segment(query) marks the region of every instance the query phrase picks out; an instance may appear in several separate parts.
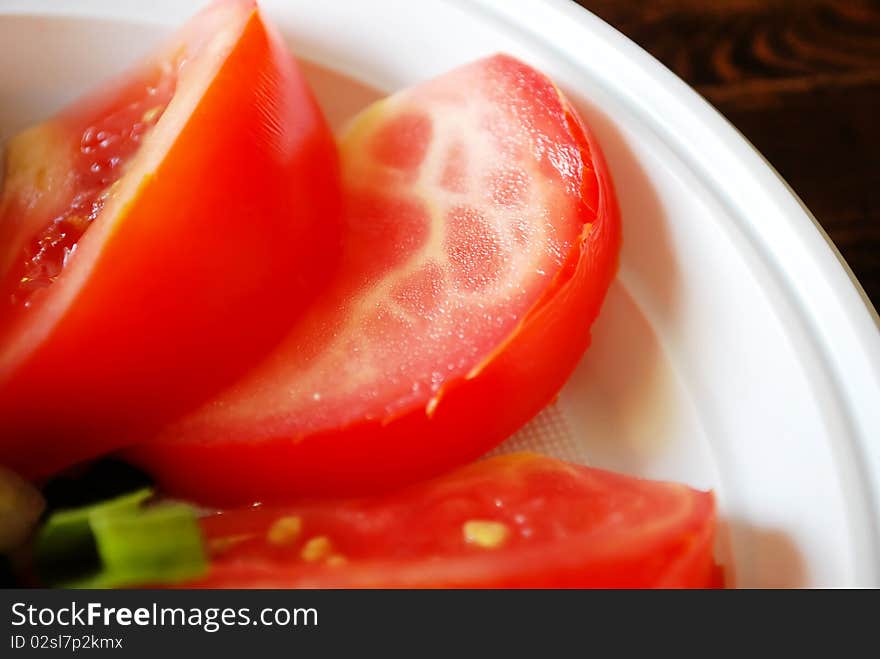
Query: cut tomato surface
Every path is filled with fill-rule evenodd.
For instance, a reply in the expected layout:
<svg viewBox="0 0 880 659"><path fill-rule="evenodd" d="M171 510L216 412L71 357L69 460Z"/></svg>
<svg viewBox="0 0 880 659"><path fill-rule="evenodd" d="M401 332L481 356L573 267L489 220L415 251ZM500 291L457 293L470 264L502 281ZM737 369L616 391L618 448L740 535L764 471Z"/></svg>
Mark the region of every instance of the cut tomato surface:
<svg viewBox="0 0 880 659"><path fill-rule="evenodd" d="M247 507L211 515L201 520L211 557L211 569L195 587L558 587L703 588L720 586L720 572L712 556L716 514L712 495L682 485L642 480L532 454L517 454L480 461L439 478L384 495L351 500L315 502L281 507Z"/></svg>
<svg viewBox="0 0 880 659"><path fill-rule="evenodd" d="M320 289L339 254L340 228L338 166L334 141L294 61L250 0L218 0L194 18L164 47L116 81L10 140L7 146L4 183L0 204L0 462L30 477L43 476L76 461L89 458L150 433L227 386L274 347Z"/></svg>
<svg viewBox="0 0 880 659"><path fill-rule="evenodd" d="M341 137L345 231L342 272L316 309L260 367L208 405L165 431L158 440L137 446L128 456L153 472L170 492L215 502L270 501L305 494L354 494L385 489L434 475L479 456L521 426L555 396L589 343L590 329L615 271L620 240L619 214L610 178L598 146L559 90L539 72L508 56L496 56L469 65L376 103L356 117Z"/></svg>

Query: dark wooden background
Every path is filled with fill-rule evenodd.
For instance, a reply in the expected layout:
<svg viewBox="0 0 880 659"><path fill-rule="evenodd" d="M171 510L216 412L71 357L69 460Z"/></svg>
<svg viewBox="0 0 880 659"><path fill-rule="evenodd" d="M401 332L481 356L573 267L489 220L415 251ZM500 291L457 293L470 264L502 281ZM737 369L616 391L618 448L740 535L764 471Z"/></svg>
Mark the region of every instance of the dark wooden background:
<svg viewBox="0 0 880 659"><path fill-rule="evenodd" d="M765 155L813 212L852 268L875 306L880 307L880 0L577 0L582 5L637 42L695 88L723 114Z"/></svg>

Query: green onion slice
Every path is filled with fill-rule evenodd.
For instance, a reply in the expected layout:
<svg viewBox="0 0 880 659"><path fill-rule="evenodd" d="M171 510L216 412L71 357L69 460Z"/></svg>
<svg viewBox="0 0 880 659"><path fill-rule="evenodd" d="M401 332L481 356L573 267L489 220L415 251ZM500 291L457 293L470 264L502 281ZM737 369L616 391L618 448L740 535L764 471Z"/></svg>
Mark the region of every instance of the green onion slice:
<svg viewBox="0 0 880 659"><path fill-rule="evenodd" d="M196 512L192 506L179 502L148 503L154 492L144 489L106 501L76 509L60 510L51 515L38 534L35 549L36 568L42 582L48 586L75 588L106 588L175 583L199 576L205 571L207 562Z"/></svg>

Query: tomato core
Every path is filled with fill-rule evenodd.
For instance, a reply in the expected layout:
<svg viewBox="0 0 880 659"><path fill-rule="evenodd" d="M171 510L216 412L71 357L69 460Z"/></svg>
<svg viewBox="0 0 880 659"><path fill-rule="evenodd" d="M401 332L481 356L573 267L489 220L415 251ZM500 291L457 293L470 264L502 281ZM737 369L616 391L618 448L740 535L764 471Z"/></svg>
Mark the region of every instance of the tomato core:
<svg viewBox="0 0 880 659"><path fill-rule="evenodd" d="M115 185L125 173L127 165L138 150L145 136L159 120L173 97L177 81L177 71L166 64L130 83L113 96L97 113L91 108L74 112L67 118L80 141L74 150L72 191L61 212L48 219L43 228L25 244L7 276L3 289L7 315L31 306L35 293L51 285L60 275L76 250L77 244L91 224L100 214Z"/></svg>

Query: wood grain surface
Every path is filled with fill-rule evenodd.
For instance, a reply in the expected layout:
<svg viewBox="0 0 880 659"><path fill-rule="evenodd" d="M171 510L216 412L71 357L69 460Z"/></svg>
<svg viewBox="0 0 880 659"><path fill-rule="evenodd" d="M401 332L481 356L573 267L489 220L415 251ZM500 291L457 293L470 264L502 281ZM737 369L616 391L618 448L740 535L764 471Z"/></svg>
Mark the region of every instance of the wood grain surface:
<svg viewBox="0 0 880 659"><path fill-rule="evenodd" d="M854 271L875 306L880 307L880 0L577 0L581 4L641 45L696 89L719 110L763 153L814 213Z"/></svg>

